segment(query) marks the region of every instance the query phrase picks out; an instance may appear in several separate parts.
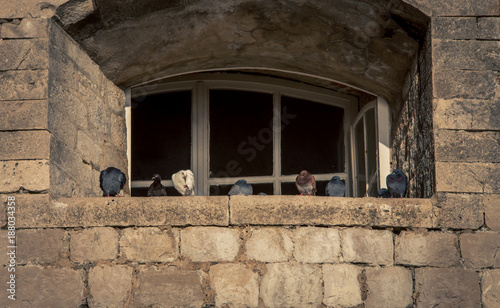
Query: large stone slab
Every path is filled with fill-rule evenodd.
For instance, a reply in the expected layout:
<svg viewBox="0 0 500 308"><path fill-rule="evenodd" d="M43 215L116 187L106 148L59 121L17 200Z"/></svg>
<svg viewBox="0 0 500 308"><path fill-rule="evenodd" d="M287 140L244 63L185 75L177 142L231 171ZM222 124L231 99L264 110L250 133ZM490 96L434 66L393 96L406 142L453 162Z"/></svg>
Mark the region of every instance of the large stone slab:
<svg viewBox="0 0 500 308"><path fill-rule="evenodd" d="M23 160L17 161L6 161L0 162L1 166L0 173L0 191L6 193L19 191L21 187L25 190L36 192L40 192L47 191L50 187L50 166L48 160ZM31 203L28 205L23 204L23 206L35 205Z"/></svg>
<svg viewBox="0 0 500 308"><path fill-rule="evenodd" d="M154 227L150 227L146 228L128 228L121 231L120 244L120 255L130 261L143 262L172 262L177 258L178 254L178 231L166 230L163 231Z"/></svg>
<svg viewBox="0 0 500 308"><path fill-rule="evenodd" d="M330 228L301 227L296 229L293 233L294 251L294 256L297 261L303 263L328 263L332 262L334 263L339 262L341 250L340 245L341 242L339 230Z"/></svg>
<svg viewBox="0 0 500 308"><path fill-rule="evenodd" d="M380 265L390 265L394 263L393 256L393 233L385 230L373 230L358 228L348 228L341 231L341 243L343 260L346 262L375 264Z"/></svg>
<svg viewBox="0 0 500 308"><path fill-rule="evenodd" d="M48 100L36 100L34 101L5 101L0 103L0 114L2 114L3 119L0 124L0 130L2 131L15 130L48 129Z"/></svg>
<svg viewBox="0 0 500 308"><path fill-rule="evenodd" d="M249 259L264 262L284 262L289 261L292 257L293 248L292 233L290 230L279 228L260 228L258 229L253 229L252 232L245 245L246 250L246 254Z"/></svg>
<svg viewBox="0 0 500 308"><path fill-rule="evenodd" d="M329 226L336 225L397 226L432 227L432 201L428 199L390 199L368 198L345 198L290 196L267 196L263 198L248 196L232 196L230 201L231 215L230 220L232 224L239 225L323 225Z"/></svg>
<svg viewBox="0 0 500 308"><path fill-rule="evenodd" d="M437 68L433 70L433 93L435 98L448 99L458 98L463 99L491 99L495 97L495 82L496 74L492 71L476 71L460 70L444 68Z"/></svg>
<svg viewBox="0 0 500 308"><path fill-rule="evenodd" d="M48 37L48 19L44 18L24 18L18 23L3 23L1 26L1 37L5 39L6 38L17 38L15 39L24 38L44 38Z"/></svg>
<svg viewBox="0 0 500 308"><path fill-rule="evenodd" d="M27 100L48 99L48 70L20 70L18 71L10 71L0 72L0 100Z"/></svg>
<svg viewBox="0 0 500 308"><path fill-rule="evenodd" d="M22 160L49 159L50 155L50 143L51 133L45 130L34 130L32 131L20 131L0 132L0 138L2 141L0 144L0 160Z"/></svg>
<svg viewBox="0 0 500 308"><path fill-rule="evenodd" d="M491 17L493 18L485 17L481 17L483 18L478 18L478 39L499 40L500 38L500 21L498 17Z"/></svg>
<svg viewBox="0 0 500 308"><path fill-rule="evenodd" d="M500 193L500 164L492 163L471 163L449 162L436 162L436 190L439 192L454 192L477 193Z"/></svg>
<svg viewBox="0 0 500 308"><path fill-rule="evenodd" d="M73 262L81 263L85 262L101 260L112 260L116 258L118 254L118 234L115 229L107 227L99 227L95 228L85 229L81 231L71 231L70 248L70 257Z"/></svg>
<svg viewBox="0 0 500 308"><path fill-rule="evenodd" d="M4 58L0 62L0 71L15 70L31 70L48 69L49 64L48 53L48 39L19 39L15 40L0 40L0 52Z"/></svg>
<svg viewBox="0 0 500 308"><path fill-rule="evenodd" d="M358 277L361 275L361 268L350 264L323 264L323 270L324 292L323 302L325 305L334 307L338 306L343 307L355 307L363 303L362 298L361 285Z"/></svg>
<svg viewBox="0 0 500 308"><path fill-rule="evenodd" d="M500 67L500 53L497 52L500 47L500 42L496 41L468 40L439 40L435 39L433 42L433 66L436 68L440 68L466 70L498 70Z"/></svg>
<svg viewBox="0 0 500 308"><path fill-rule="evenodd" d="M233 261L241 248L240 230L216 227L190 227L181 230L181 254L195 262L210 262Z"/></svg>
<svg viewBox="0 0 500 308"><path fill-rule="evenodd" d="M500 195L490 195L484 197L485 216L485 220L486 226L492 230L496 231L500 231Z"/></svg>
<svg viewBox="0 0 500 308"><path fill-rule="evenodd" d="M497 252L500 251L500 233L496 232L478 232L476 233L465 233L460 235L460 248L464 264L469 268L500 268L500 254Z"/></svg>
<svg viewBox="0 0 500 308"><path fill-rule="evenodd" d="M500 163L500 145L498 141L500 138L500 132L478 132L447 130L439 129L435 131L435 157L436 161L456 162L472 162L495 163Z"/></svg>
<svg viewBox="0 0 500 308"><path fill-rule="evenodd" d="M54 263L61 258L67 258L69 255L69 235L64 229L23 229L16 232L17 252L17 263L24 264L28 262L36 264L41 264Z"/></svg>
<svg viewBox="0 0 500 308"><path fill-rule="evenodd" d="M433 36L434 39L449 39L458 40L473 39L477 38L478 33L477 24L477 18L473 17L437 17L433 19L431 24Z"/></svg>
<svg viewBox="0 0 500 308"><path fill-rule="evenodd" d="M486 270L483 275L482 282L482 297L483 307L488 308L495 308L500 306L500 297L497 295L500 294L500 269L494 269L492 270Z"/></svg>
<svg viewBox="0 0 500 308"><path fill-rule="evenodd" d="M500 100L498 99L487 100L469 99L434 99L435 110L433 116L434 124L434 128L447 129L478 130L500 130Z"/></svg>
<svg viewBox="0 0 500 308"><path fill-rule="evenodd" d="M35 17L52 17L55 12L56 8L67 0L50 0L45 2L41 2L37 0L21 0L19 1L8 1L4 2L0 9L0 14L1 18L12 18Z"/></svg>
<svg viewBox="0 0 500 308"><path fill-rule="evenodd" d="M216 307L222 307L226 306L231 307L258 307L259 301L259 275L241 264L218 264L210 267L210 283L211 287L215 292L215 303Z"/></svg>
<svg viewBox="0 0 500 308"><path fill-rule="evenodd" d="M373 268L366 268L366 282L368 289L367 298L365 304L365 308L392 307L410 307L413 301L413 282L412 275L410 270L402 267L398 267L380 268L377 267Z"/></svg>
<svg viewBox="0 0 500 308"><path fill-rule="evenodd" d="M448 1L444 2L439 0L423 0L424 3L428 3L431 7L433 16L497 16L500 8L500 4L495 0L483 0L479 3L475 1L463 0L458 0Z"/></svg>
<svg viewBox="0 0 500 308"><path fill-rule="evenodd" d="M117 308L124 307L126 302L132 294L132 280L133 268L125 265L97 265L89 270L89 274L88 283L90 290L91 299L89 301L90 306L95 307L104 307Z"/></svg>
<svg viewBox="0 0 500 308"><path fill-rule="evenodd" d="M438 193L436 194L438 202L434 208L435 219L434 220L435 227L440 228L469 229L478 229L484 225L484 196L472 194Z"/></svg>

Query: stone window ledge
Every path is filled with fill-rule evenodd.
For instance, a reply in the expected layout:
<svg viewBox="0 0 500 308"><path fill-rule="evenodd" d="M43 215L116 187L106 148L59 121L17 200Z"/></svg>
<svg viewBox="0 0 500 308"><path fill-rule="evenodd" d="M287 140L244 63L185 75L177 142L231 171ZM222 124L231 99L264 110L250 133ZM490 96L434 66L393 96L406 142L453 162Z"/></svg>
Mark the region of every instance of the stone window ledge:
<svg viewBox="0 0 500 308"><path fill-rule="evenodd" d="M136 226L228 226L251 225L287 225L405 227L435 228L438 221L435 215L436 199L390 199L368 198L346 198L295 196L228 196L164 197L147 198L143 197L91 198L68 198L53 200L47 195L16 195L16 228L51 228L113 226L117 227Z"/></svg>

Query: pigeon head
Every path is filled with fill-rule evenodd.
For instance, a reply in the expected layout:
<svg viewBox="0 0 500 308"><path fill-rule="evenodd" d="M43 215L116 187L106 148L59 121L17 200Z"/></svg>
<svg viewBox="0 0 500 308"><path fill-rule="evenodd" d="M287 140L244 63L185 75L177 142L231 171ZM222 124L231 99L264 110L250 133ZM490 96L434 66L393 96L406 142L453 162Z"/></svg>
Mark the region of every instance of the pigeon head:
<svg viewBox="0 0 500 308"><path fill-rule="evenodd" d="M302 170L299 175L299 176L304 177L308 176L309 175L311 174L306 170Z"/></svg>
<svg viewBox="0 0 500 308"><path fill-rule="evenodd" d="M154 180L157 181L155 180L161 181L161 176L158 174L154 174L152 178L152 180Z"/></svg>
<svg viewBox="0 0 500 308"><path fill-rule="evenodd" d="M242 179L238 180L235 184L245 184L248 182L246 180Z"/></svg>
<svg viewBox="0 0 500 308"><path fill-rule="evenodd" d="M399 169L395 169L394 171L393 169L393 173L401 177L404 177L405 176L403 172Z"/></svg>
<svg viewBox="0 0 500 308"><path fill-rule="evenodd" d="M338 176L333 176L331 179L331 181L336 182L340 181L340 177Z"/></svg>

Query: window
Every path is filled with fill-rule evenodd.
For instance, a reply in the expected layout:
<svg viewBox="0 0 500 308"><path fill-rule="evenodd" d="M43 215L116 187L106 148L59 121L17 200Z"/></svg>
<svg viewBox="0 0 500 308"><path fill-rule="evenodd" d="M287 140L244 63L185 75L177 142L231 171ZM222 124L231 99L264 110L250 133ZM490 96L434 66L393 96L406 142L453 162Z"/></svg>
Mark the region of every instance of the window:
<svg viewBox="0 0 500 308"><path fill-rule="evenodd" d="M358 116L355 123L351 121L356 114L357 101L355 97L315 87L265 77L250 79L244 76L218 76L217 81L204 75L200 75L195 79L145 85L131 89L130 125L129 126L132 196L145 195L154 173L160 173L169 195L178 195L172 186L171 174L183 169L192 169L195 177L197 195L225 195L237 180L243 178L253 185L255 194L262 192L275 195L296 194L295 178L302 169L309 170L316 178L318 189L317 195L324 195L326 184L332 176L337 175L345 181L350 196L354 190L356 196L365 186L360 177L367 178L364 169L368 163L369 173L378 175L377 145L365 144L374 130L365 130L363 125L378 125L370 112L362 119ZM360 144L351 149L351 123L361 136L354 139ZM360 165L363 151L361 145L370 149L368 162ZM351 159L358 166L354 172L356 181L351 176ZM351 158L353 150L360 155ZM380 180L376 178L374 188Z"/></svg>

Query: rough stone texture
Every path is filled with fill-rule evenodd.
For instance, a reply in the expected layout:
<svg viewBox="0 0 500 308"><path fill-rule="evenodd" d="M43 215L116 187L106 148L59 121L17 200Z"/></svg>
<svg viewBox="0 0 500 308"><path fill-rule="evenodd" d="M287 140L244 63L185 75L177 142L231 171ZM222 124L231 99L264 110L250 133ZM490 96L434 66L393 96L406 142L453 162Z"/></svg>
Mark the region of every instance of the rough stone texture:
<svg viewBox="0 0 500 308"><path fill-rule="evenodd" d="M500 269L494 269L492 270L486 270L482 278L482 297L483 307L488 308L494 308L500 306L500 299L498 295L500 292Z"/></svg>
<svg viewBox="0 0 500 308"><path fill-rule="evenodd" d="M181 254L189 258L195 262L210 262L233 261L239 251L241 243L240 236L240 230L214 227L192 227L181 230Z"/></svg>
<svg viewBox="0 0 500 308"><path fill-rule="evenodd" d="M10 71L0 72L0 100L31 100L48 99L48 89L47 84L48 74L47 70L20 70L18 71Z"/></svg>
<svg viewBox="0 0 500 308"><path fill-rule="evenodd" d="M433 66L437 68L479 70L498 70L500 67L500 54L497 52L500 47L500 42L496 41L470 40L463 41L449 40L441 40L433 39L433 52L440 56L434 58ZM457 58L457 53L461 55Z"/></svg>
<svg viewBox="0 0 500 308"><path fill-rule="evenodd" d="M481 0L480 2L468 0L456 0L452 1L444 2L437 0L423 0L424 3L428 3L432 8L432 15L435 16L497 16L500 8L500 4L495 0Z"/></svg>
<svg viewBox="0 0 500 308"><path fill-rule="evenodd" d="M486 130L500 130L500 100L497 99L492 101L471 99L435 99L434 127L442 129Z"/></svg>
<svg viewBox="0 0 500 308"><path fill-rule="evenodd" d="M478 33L477 24L477 19L474 17L463 17L459 18L455 17L437 17L432 19L431 27L432 25L433 37L435 39L449 39L458 40L473 39L477 38Z"/></svg>
<svg viewBox="0 0 500 308"><path fill-rule="evenodd" d="M492 230L496 231L500 231L500 195L492 195L484 197L485 215L485 220L486 226Z"/></svg>
<svg viewBox="0 0 500 308"><path fill-rule="evenodd" d="M396 236L395 243L395 260L396 264L419 266L451 267L460 265L460 256L458 248L458 237L454 234L449 233L433 232L417 233L413 232L403 231L400 235Z"/></svg>
<svg viewBox="0 0 500 308"><path fill-rule="evenodd" d="M48 48L47 39L23 39L19 40L0 40L0 52L4 58L0 62L0 71L15 70L31 70L48 69Z"/></svg>
<svg viewBox="0 0 500 308"><path fill-rule="evenodd" d="M67 258L69 255L69 237L66 231L59 229L35 229L31 230L28 229L24 230L19 230L16 232L17 248L17 263L24 264L28 262L41 264L46 263L54 263L60 258Z"/></svg>
<svg viewBox="0 0 500 308"><path fill-rule="evenodd" d="M475 132L461 131L437 130L435 131L436 143L435 155L437 161L458 162L473 162L496 163L500 162L500 144L496 141L500 139L500 132Z"/></svg>
<svg viewBox="0 0 500 308"><path fill-rule="evenodd" d="M56 8L68 0L50 0L42 3L37 0L21 0L19 1L10 1L4 2L0 10L0 14L1 18L11 18L34 17L52 17L54 13Z"/></svg>
<svg viewBox="0 0 500 308"><path fill-rule="evenodd" d="M90 15L94 12L95 6L92 0L85 0L83 1L69 1L58 7L55 13L61 23L65 26L71 25L76 23L84 19Z"/></svg>
<svg viewBox="0 0 500 308"><path fill-rule="evenodd" d="M416 305L419 307L481 307L480 300L480 289L478 275L474 270L462 269L457 269L417 268L415 271L415 279Z"/></svg>
<svg viewBox="0 0 500 308"><path fill-rule="evenodd" d="M442 99L490 99L495 97L495 82L496 74L492 71L479 71L457 70L444 68L442 69L435 69L433 72L433 81L434 97Z"/></svg>
<svg viewBox="0 0 500 308"><path fill-rule="evenodd" d="M70 242L70 257L72 261L80 263L84 262L100 260L112 260L116 258L118 253L118 233L113 228L101 227L86 229L82 231L72 231L70 234L71 237Z"/></svg>
<svg viewBox="0 0 500 308"><path fill-rule="evenodd" d="M354 307L362 304L361 286L358 278L361 273L361 269L355 265L345 264L337 264L333 265L329 264L324 264L323 269L324 292L323 303L328 306L339 307Z"/></svg>
<svg viewBox="0 0 500 308"><path fill-rule="evenodd" d="M266 307L317 307L322 301L321 271L318 267L311 265L288 263L275 263L271 264L267 264L267 273L261 278L260 295Z"/></svg>
<svg viewBox="0 0 500 308"><path fill-rule="evenodd" d="M262 224L275 225L341 225L350 226L354 225L377 226L399 226L432 227L432 201L428 199L400 199L402 200L371 198L349 198L307 197L299 198L295 196L266 196L266 198L253 198L246 196L232 196L230 201L231 213L230 222L236 225L258 225Z"/></svg>
<svg viewBox="0 0 500 308"><path fill-rule="evenodd" d="M0 35L3 39L8 38L17 38L15 39L24 38L48 38L48 19L44 18L23 18L19 24L13 23L3 23L1 26L1 30Z"/></svg>
<svg viewBox="0 0 500 308"><path fill-rule="evenodd" d="M436 187L437 191L450 192L483 193L500 193L500 164L492 163L472 163L436 162Z"/></svg>
<svg viewBox="0 0 500 308"><path fill-rule="evenodd" d="M259 275L251 270L240 264L218 264L210 267L210 283L211 287L215 292L215 303L216 307L221 307L225 306L232 307L257 307L259 303Z"/></svg>
<svg viewBox="0 0 500 308"><path fill-rule="evenodd" d="M478 233L468 234L468 233L460 235L460 248L464 264L469 268L496 268L500 267L500 254L498 253L500 250L500 233L482 232L476 232Z"/></svg>
<svg viewBox="0 0 500 308"><path fill-rule="evenodd" d="M387 307L410 307L413 301L412 297L413 289L413 282L412 275L410 270L402 267L379 268L366 268L366 281L368 288L368 295L364 306L368 308Z"/></svg>
<svg viewBox="0 0 500 308"><path fill-rule="evenodd" d="M392 232L384 230L373 230L357 228L349 228L341 231L341 245L343 258L345 262L350 262L388 265L393 264L393 236Z"/></svg>
<svg viewBox="0 0 500 308"><path fill-rule="evenodd" d="M461 194L439 193L438 192L437 197L438 202L434 208L435 220L435 227L444 228L476 229L477 229L484 225L484 205L483 201L484 197L480 195L470 194Z"/></svg>
<svg viewBox="0 0 500 308"><path fill-rule="evenodd" d="M91 307L117 307L115 308L123 307L128 298L131 296L132 288L132 278L133 268L125 265L114 265L110 266L106 265L97 265L89 270L88 284L90 289L90 294L92 298L89 303Z"/></svg>
<svg viewBox="0 0 500 308"><path fill-rule="evenodd" d="M39 192L48 190L50 185L50 180L49 176L50 168L48 160L30 160L26 161L5 161L1 162L0 177L0 192L18 192L21 188L28 191Z"/></svg>
<svg viewBox="0 0 500 308"><path fill-rule="evenodd" d="M51 134L47 131L43 130L37 130L35 131L24 131L0 132L0 138L2 141L0 145L0 160L20 160L49 159L50 143Z"/></svg>
<svg viewBox="0 0 500 308"><path fill-rule="evenodd" d="M293 234L294 248L294 256L297 261L303 263L317 263L338 262L340 257L340 235L338 230L339 229L306 227L308 228L297 228Z"/></svg>
<svg viewBox="0 0 500 308"><path fill-rule="evenodd" d="M292 235L290 230L274 228L263 228L252 230L252 233L246 243L246 254L249 259L264 262L285 262L291 260L293 248Z"/></svg>
<svg viewBox="0 0 500 308"><path fill-rule="evenodd" d="M195 271L181 270L171 267L160 269L152 267L140 268L137 278L137 290L134 295L134 307L202 307L204 296L202 290L200 273Z"/></svg>
<svg viewBox="0 0 500 308"><path fill-rule="evenodd" d="M142 228L136 229L132 228L128 228L123 230L122 229L120 241L120 255L124 257L128 260L139 262L172 262L177 258L178 252L178 236L172 231L162 231L157 228Z"/></svg>
<svg viewBox="0 0 500 308"><path fill-rule="evenodd" d="M483 39L499 40L500 38L500 19L496 17L497 18L492 18L485 17L481 18L478 18L478 38Z"/></svg>
<svg viewBox="0 0 500 308"><path fill-rule="evenodd" d="M42 129L48 129L48 124L47 113L48 105L47 100L40 100L36 101L5 101L0 103L0 114L2 114L3 120L0 124L0 131L19 130Z"/></svg>

